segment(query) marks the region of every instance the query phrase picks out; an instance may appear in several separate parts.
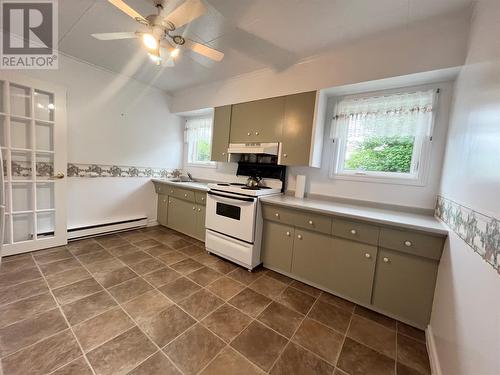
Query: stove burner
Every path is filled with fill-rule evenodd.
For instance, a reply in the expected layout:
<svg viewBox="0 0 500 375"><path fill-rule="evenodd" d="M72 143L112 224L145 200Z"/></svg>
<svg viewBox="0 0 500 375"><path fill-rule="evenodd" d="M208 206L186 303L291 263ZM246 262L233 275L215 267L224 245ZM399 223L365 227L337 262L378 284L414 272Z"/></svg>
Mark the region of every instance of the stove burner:
<svg viewBox="0 0 500 375"><path fill-rule="evenodd" d="M228 185L235 186L245 186L245 184L241 183L231 183Z"/></svg>
<svg viewBox="0 0 500 375"><path fill-rule="evenodd" d="M230 186L230 184L224 183L217 183L218 186Z"/></svg>

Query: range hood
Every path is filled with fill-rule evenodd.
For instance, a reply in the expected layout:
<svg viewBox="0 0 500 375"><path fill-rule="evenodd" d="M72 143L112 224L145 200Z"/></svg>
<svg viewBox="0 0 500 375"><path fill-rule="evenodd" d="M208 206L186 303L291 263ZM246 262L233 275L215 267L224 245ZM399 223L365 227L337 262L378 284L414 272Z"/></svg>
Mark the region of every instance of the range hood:
<svg viewBox="0 0 500 375"><path fill-rule="evenodd" d="M277 142L275 143L239 143L229 144L228 154L258 154L275 155L275 156L279 154L279 143Z"/></svg>

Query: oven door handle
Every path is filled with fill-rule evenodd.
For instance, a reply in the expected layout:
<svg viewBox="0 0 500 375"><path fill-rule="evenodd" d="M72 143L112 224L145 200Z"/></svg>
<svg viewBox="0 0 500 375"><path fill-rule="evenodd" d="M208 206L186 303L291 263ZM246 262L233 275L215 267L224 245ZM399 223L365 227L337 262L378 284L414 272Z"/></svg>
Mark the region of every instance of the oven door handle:
<svg viewBox="0 0 500 375"><path fill-rule="evenodd" d="M209 195L211 195L225 198L230 199L238 200L248 202L254 202L254 198L237 197L224 195L225 194L221 194L209 191L209 192L206 193Z"/></svg>

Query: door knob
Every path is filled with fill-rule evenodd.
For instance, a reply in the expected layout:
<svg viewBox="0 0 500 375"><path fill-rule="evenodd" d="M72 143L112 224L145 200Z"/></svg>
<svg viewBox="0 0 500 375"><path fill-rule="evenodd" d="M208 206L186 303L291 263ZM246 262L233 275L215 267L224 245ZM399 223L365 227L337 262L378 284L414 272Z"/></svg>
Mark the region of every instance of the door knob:
<svg viewBox="0 0 500 375"><path fill-rule="evenodd" d="M65 174L61 172L57 173L57 174L52 176L50 179L63 179L65 176Z"/></svg>

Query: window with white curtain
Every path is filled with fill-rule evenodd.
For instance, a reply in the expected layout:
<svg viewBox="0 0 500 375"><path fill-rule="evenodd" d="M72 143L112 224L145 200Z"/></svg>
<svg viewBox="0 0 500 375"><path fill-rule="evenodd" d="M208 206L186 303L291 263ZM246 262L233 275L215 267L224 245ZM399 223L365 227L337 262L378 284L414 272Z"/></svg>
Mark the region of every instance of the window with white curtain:
<svg viewBox="0 0 500 375"><path fill-rule="evenodd" d="M190 164L210 166L216 164L210 161L213 119L211 115L207 116L193 118L189 118L186 120L185 131L185 138L187 153L187 163Z"/></svg>
<svg viewBox="0 0 500 375"><path fill-rule="evenodd" d="M332 122L331 133L335 146L333 166L331 176L337 178L353 179L364 181L397 183L423 185L425 181L431 145L434 115L436 108L436 97L438 89L415 90L405 89L405 91L382 92L341 98L337 101Z"/></svg>

